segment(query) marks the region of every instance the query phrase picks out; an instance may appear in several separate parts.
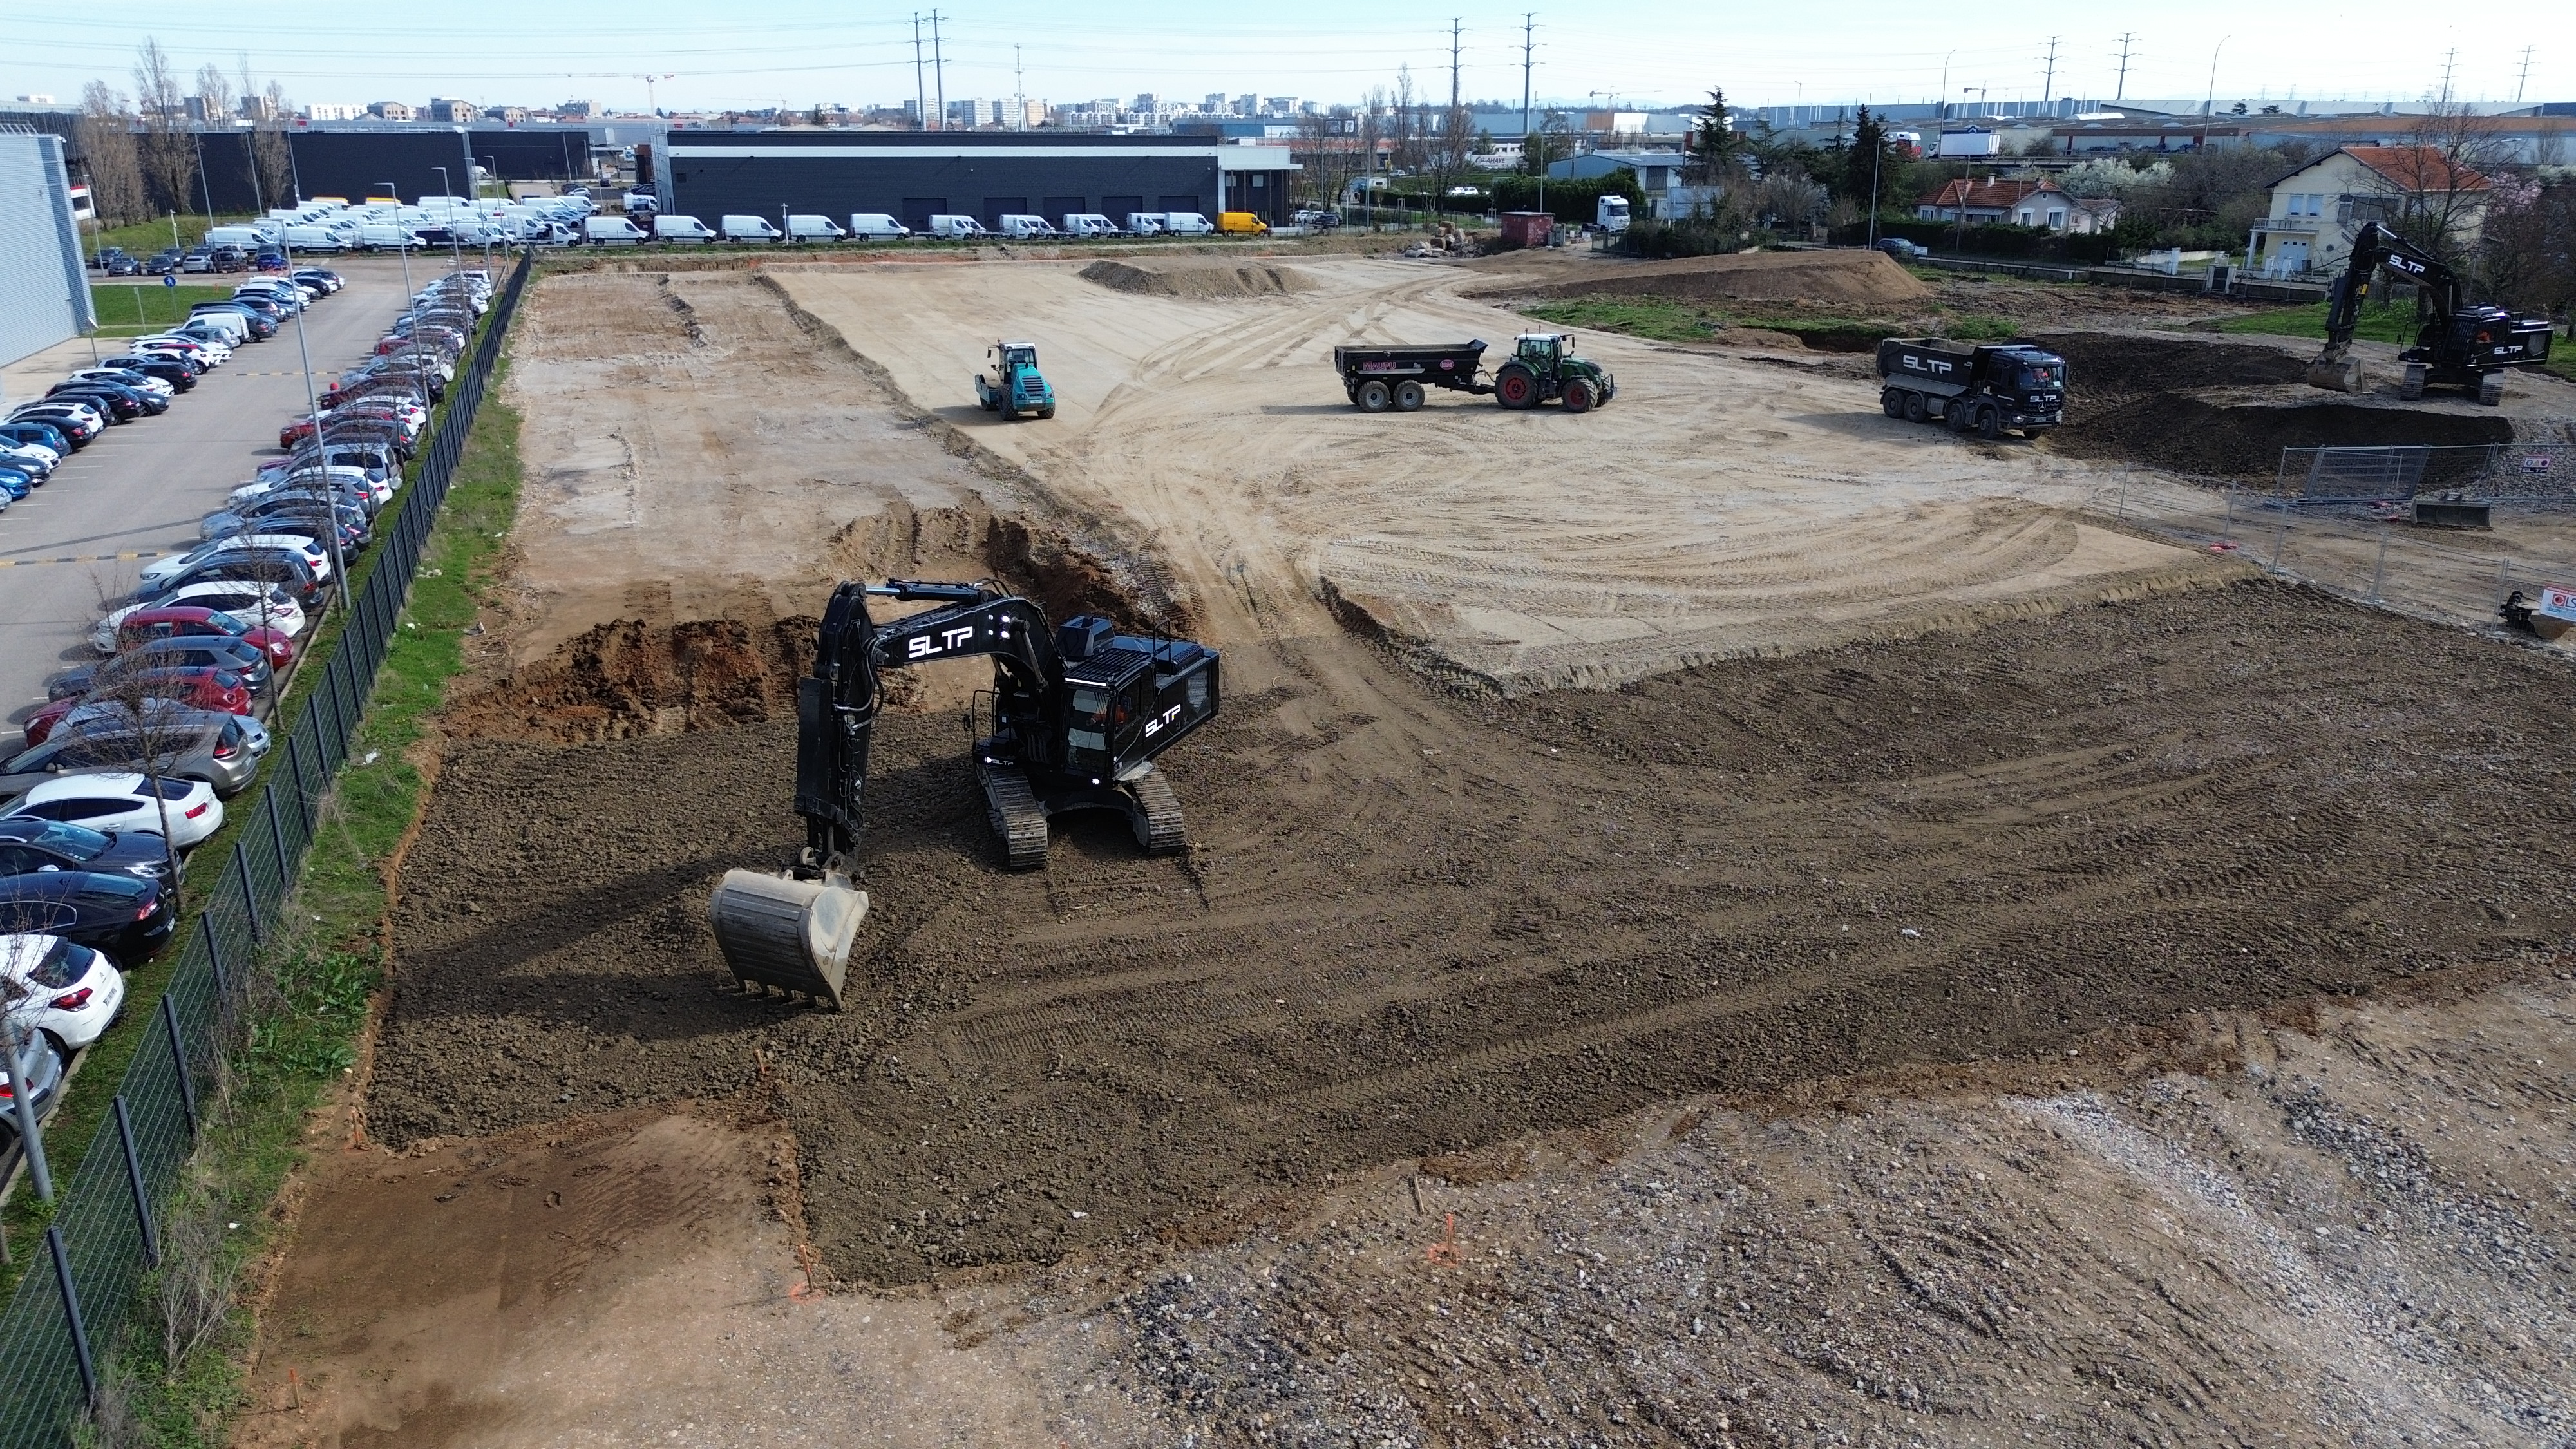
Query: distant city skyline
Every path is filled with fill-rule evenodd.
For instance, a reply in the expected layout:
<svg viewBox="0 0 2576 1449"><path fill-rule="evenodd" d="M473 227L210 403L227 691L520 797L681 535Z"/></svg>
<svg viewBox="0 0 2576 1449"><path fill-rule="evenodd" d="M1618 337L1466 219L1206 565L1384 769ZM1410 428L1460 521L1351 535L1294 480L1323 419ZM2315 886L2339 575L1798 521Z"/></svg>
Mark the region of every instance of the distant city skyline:
<svg viewBox="0 0 2576 1449"><path fill-rule="evenodd" d="M1691 105L1716 84L1737 104L2042 100L2053 30L2056 96L2236 100L2417 100L2441 87L2447 63L2455 100L2576 100L2576 31L2561 0L2510 0L2460 11L2458 24L2425 24L2423 7L2368 0L2336 6L2331 26L2302 13L2181 0L2144 12L2040 13L2026 37L1998 37L2011 11L1985 14L1963 47L1959 11L1918 5L1831 3L1762 8L1642 0L1605 15L1576 7L1536 8L1533 89L1542 102L1640 107ZM433 95L543 108L576 98L621 112L657 105L679 111L904 104L916 96L912 10L851 12L809 0L774 0L740 25L711 20L707 9L655 1L537 11L489 0L454 0L434 10L370 12L362 28L238 13L172 12L148 22L57 13L22 21L0 65L0 100L31 92L74 103L89 79L131 92L134 49L150 34L191 79L202 64L279 82L298 104L424 103ZM1309 0L1297 18L1211 19L1202 6L1135 0L1110 17L1026 4L986 4L939 21L947 99L1042 98L1060 106L1154 91L1194 102L1217 91L1354 103L1410 66L1417 98L1447 102L1451 39L1445 17L1347 0ZM1458 42L1462 98L1518 102L1522 88L1522 11L1466 14ZM2122 32L2133 32L2125 88L2117 75ZM931 26L923 9L921 69L931 71Z"/></svg>

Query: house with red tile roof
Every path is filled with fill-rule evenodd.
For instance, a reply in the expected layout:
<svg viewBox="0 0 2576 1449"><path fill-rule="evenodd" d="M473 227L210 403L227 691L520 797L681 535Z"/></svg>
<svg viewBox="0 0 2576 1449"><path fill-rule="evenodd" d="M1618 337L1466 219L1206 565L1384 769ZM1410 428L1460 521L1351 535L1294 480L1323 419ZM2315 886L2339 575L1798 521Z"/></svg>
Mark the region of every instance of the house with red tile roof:
<svg viewBox="0 0 2576 1449"><path fill-rule="evenodd" d="M2336 271L2347 264L2359 227L2372 220L2437 226L2462 248L2475 243L2493 183L2486 175L2438 147L2422 145L2342 147L2296 169L2272 185L2269 213L2253 230L2248 243L2252 269L2261 275L2288 276Z"/></svg>

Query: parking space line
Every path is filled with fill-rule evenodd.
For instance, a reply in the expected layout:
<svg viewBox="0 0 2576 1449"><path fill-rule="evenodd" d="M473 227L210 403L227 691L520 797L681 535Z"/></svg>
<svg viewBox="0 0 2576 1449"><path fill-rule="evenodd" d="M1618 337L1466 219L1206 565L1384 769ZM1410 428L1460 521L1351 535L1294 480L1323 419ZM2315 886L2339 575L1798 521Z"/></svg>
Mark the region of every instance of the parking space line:
<svg viewBox="0 0 2576 1449"><path fill-rule="evenodd" d="M171 552L164 550L122 552L104 555L78 556L32 559L0 559L0 568L54 564L71 564L92 562L125 561L162 557Z"/></svg>

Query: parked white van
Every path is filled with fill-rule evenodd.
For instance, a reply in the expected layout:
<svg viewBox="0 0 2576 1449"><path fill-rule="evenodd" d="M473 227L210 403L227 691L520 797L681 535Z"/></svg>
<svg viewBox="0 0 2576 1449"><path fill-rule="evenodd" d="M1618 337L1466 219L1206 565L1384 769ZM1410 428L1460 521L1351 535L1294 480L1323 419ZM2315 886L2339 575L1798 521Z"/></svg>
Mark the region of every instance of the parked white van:
<svg viewBox="0 0 2576 1449"><path fill-rule="evenodd" d="M855 213L849 217L848 235L854 238L887 239L902 239L912 235L911 229L903 225L889 214L875 213Z"/></svg>
<svg viewBox="0 0 2576 1449"><path fill-rule="evenodd" d="M307 223L288 226L285 230L283 240L286 245L303 251L340 251L347 243L340 230L324 225Z"/></svg>
<svg viewBox="0 0 2576 1449"><path fill-rule="evenodd" d="M1163 215L1163 229L1166 233L1176 235L1207 235L1215 233L1216 227L1208 218L1196 212L1170 212Z"/></svg>
<svg viewBox="0 0 2576 1449"><path fill-rule="evenodd" d="M371 223L360 226L357 245L365 250L402 249L418 246L418 239L408 227L390 223Z"/></svg>
<svg viewBox="0 0 2576 1449"><path fill-rule="evenodd" d="M652 220L652 234L657 241L702 243L716 238L717 233L704 225L697 217L682 215L656 215Z"/></svg>
<svg viewBox="0 0 2576 1449"><path fill-rule="evenodd" d="M986 229L973 216L944 214L929 216L926 235L942 238L968 238L989 235Z"/></svg>
<svg viewBox="0 0 2576 1449"><path fill-rule="evenodd" d="M846 233L826 216L810 214L792 214L787 217L786 239L791 242L825 241L841 239Z"/></svg>
<svg viewBox="0 0 2576 1449"><path fill-rule="evenodd" d="M1128 213L1125 223L1126 231L1137 236L1149 236L1166 232L1164 213Z"/></svg>
<svg viewBox="0 0 2576 1449"><path fill-rule="evenodd" d="M205 233L204 244L210 247L232 246L253 250L267 240L255 226L219 226L211 228Z"/></svg>
<svg viewBox="0 0 2576 1449"><path fill-rule="evenodd" d="M625 216L592 216L582 221L582 238L584 242L596 245L635 245L647 239L647 234Z"/></svg>
<svg viewBox="0 0 2576 1449"><path fill-rule="evenodd" d="M1052 237L1058 235L1057 230L1040 216L1023 214L1005 214L997 218L998 234L1008 238L1031 238Z"/></svg>
<svg viewBox="0 0 2576 1449"><path fill-rule="evenodd" d="M719 226L723 239L732 242L774 242L780 239L780 231L764 217L753 215L727 215L720 218Z"/></svg>
<svg viewBox="0 0 2576 1449"><path fill-rule="evenodd" d="M1122 234L1119 227L1104 214L1076 213L1063 215L1061 229L1064 235L1077 238L1094 237L1114 237Z"/></svg>

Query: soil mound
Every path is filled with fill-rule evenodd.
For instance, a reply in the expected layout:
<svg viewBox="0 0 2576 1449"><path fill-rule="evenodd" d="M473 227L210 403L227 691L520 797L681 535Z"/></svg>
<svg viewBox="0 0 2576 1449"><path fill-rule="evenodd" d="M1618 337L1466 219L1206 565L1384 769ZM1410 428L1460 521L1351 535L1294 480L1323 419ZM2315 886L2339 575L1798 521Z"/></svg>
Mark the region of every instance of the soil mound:
<svg viewBox="0 0 2576 1449"><path fill-rule="evenodd" d="M632 619L603 624L566 643L550 657L449 708L443 726L452 735L533 739L580 743L737 726L793 716L796 680L804 672L818 620L786 617L760 628L732 619L686 621L663 629Z"/></svg>
<svg viewBox="0 0 2576 1449"><path fill-rule="evenodd" d="M1638 295L1802 303L1845 308L1899 306L1931 300L1933 291L1883 253L1854 251L1796 251L1752 253L1601 266L1579 279L1512 291L1519 296L1571 298L1595 294Z"/></svg>
<svg viewBox="0 0 2576 1449"><path fill-rule="evenodd" d="M2184 473L2265 483L2276 478L2283 448L2402 445L2477 446L2512 441L2509 419L2420 406L2392 407L2343 399L2305 386L2306 359L2294 352L2268 346L2115 333L2066 333L2035 336L2034 340L2067 358L2071 392L2070 423L2047 436L2047 447L2069 456L2132 461Z"/></svg>
<svg viewBox="0 0 2576 1449"><path fill-rule="evenodd" d="M1206 300L1281 295L1316 290L1316 282L1294 269L1273 264L1189 263L1160 263L1145 265L1122 261L1099 260L1083 268L1079 276L1101 286L1124 293Z"/></svg>

